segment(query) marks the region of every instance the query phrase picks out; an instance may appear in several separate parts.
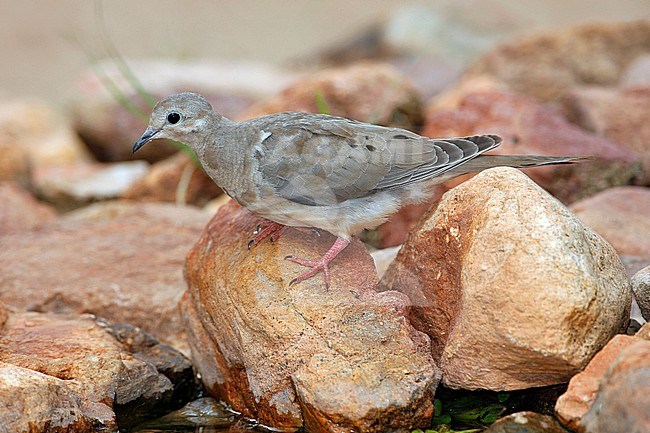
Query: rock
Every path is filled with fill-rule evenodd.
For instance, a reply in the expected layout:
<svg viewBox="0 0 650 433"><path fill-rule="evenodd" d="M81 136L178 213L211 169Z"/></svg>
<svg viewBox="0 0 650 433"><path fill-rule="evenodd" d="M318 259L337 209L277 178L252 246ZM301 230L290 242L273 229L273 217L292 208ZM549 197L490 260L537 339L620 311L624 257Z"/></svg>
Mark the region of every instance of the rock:
<svg viewBox="0 0 650 433"><path fill-rule="evenodd" d="M450 388L511 390L563 383L585 366L588 361L614 334L627 326L631 301L629 281L614 249L598 235L583 224L562 205L519 171L511 168L488 169L448 192L420 221L383 277L380 286L383 290L397 290L408 295L411 302L410 319L415 328L428 334L432 340L432 352L443 372L442 383Z"/></svg>
<svg viewBox="0 0 650 433"><path fill-rule="evenodd" d="M34 188L39 196L51 203L61 211L68 211L99 201L117 198L122 194L135 182L144 177L148 170L148 164L143 161L131 161L122 163L104 164L94 163L59 166L38 167L34 174Z"/></svg>
<svg viewBox="0 0 650 433"><path fill-rule="evenodd" d="M131 148L146 126L153 103L171 94L189 90L199 92L212 102L217 110L227 116L236 116L254 102L275 94L295 79L296 75L289 71L275 69L266 65L247 62L227 62L148 60L129 61L129 68L151 95L151 101L143 101L131 81L120 72L115 63L109 59L101 62L81 77L78 83L78 100L74 103L72 113L76 129L101 161L120 161L134 159ZM179 149L169 143L143 148L136 157L153 162L169 157ZM97 74L97 70L101 70L139 111L139 116L128 110L115 95L111 94Z"/></svg>
<svg viewBox="0 0 650 433"><path fill-rule="evenodd" d="M484 430L484 433L568 433L557 420L550 416L527 411L514 413L499 419L488 428Z"/></svg>
<svg viewBox="0 0 650 433"><path fill-rule="evenodd" d="M31 178L31 166L27 149L23 147L19 147L10 142L5 142L6 137L0 136L0 154L3 156L0 159L0 182L9 181L14 181L26 187L29 185Z"/></svg>
<svg viewBox="0 0 650 433"><path fill-rule="evenodd" d="M480 58L465 72L465 80L480 75L492 76L505 83L514 91L528 95L543 101L552 101L558 98L568 89L582 84L613 85L618 83L627 67L638 57L650 53L650 21L640 20L631 22L586 24L560 31L555 29L502 44Z"/></svg>
<svg viewBox="0 0 650 433"><path fill-rule="evenodd" d="M33 196L13 182L0 182L0 216L0 235L12 232L31 229L39 225L52 220L56 217L56 213L53 208L36 200Z"/></svg>
<svg viewBox="0 0 650 433"><path fill-rule="evenodd" d="M650 322L645 324L641 327L641 328L635 335L636 337L645 339L646 340L650 340Z"/></svg>
<svg viewBox="0 0 650 433"><path fill-rule="evenodd" d="M624 72L620 82L620 87L642 86L646 86L650 85L650 53L648 54L644 54L637 57L630 63Z"/></svg>
<svg viewBox="0 0 650 433"><path fill-rule="evenodd" d="M31 432L35 433L57 431L65 431L83 433L96 431L95 426L106 426L116 429L114 415L108 406L96 410L86 407L86 397L71 387L76 384L32 370L5 363L0 361L0 399L3 403L3 409L0 415L1 431L5 433L14 432Z"/></svg>
<svg viewBox="0 0 650 433"><path fill-rule="evenodd" d="M576 432L580 427L581 419L592 405L602 378L604 374L622 350L640 340L641 338L624 335L617 335L612 339L594 356L584 370L571 378L567 391L559 398L556 404L555 411L556 415L561 422L570 429Z"/></svg>
<svg viewBox="0 0 650 433"><path fill-rule="evenodd" d="M644 174L642 181L646 184L650 184L650 121L650 82L648 85L618 89L598 87L590 87L574 88L563 97L561 101L568 120L587 130L630 149L640 156Z"/></svg>
<svg viewBox="0 0 650 433"><path fill-rule="evenodd" d="M198 209L164 204L108 203L94 205L42 226L36 231L12 233L0 237L0 302L30 310L78 313L92 313L116 323L130 323L150 333L163 342L182 350L187 348L177 309L177 304L184 290L182 267L186 253L199 236L209 216Z"/></svg>
<svg viewBox="0 0 650 433"><path fill-rule="evenodd" d="M169 410L169 403L174 392L174 384L150 363L143 361L118 342L105 326L88 317L73 318L32 312L10 314L0 333L0 393L3 403L10 408L0 412L0 425L12 431L94 431L98 428L116 431L118 426L114 411L120 410L126 412L133 410L149 415L163 409ZM185 370L191 375L191 367L185 359Z"/></svg>
<svg viewBox="0 0 650 433"><path fill-rule="evenodd" d="M650 265L634 275L631 280L633 293L641 311L642 316L645 320L650 322Z"/></svg>
<svg viewBox="0 0 650 433"><path fill-rule="evenodd" d="M201 206L222 193L221 189L207 175L202 168L198 165L184 152L178 152L177 154L166 159L153 164L147 175L137 180L122 194L122 198L139 201L157 201L161 202L186 203Z"/></svg>
<svg viewBox="0 0 650 433"><path fill-rule="evenodd" d="M287 284L305 269L282 259L288 254L312 258L322 254L334 241L334 237L324 232L319 236L290 229L276 243L262 242L248 251L246 247L255 228L261 220L231 201L220 208L187 258L186 273L188 288L181 305L194 362L209 393L262 424L277 428L305 426L309 432L372 432L400 430L427 424L433 412L432 399L440 375L430 356L427 336L411 328L405 316L407 297L395 292L377 293L374 289L377 283L374 266L362 243L355 239L336 259L331 268L332 280L329 290L325 289L322 274L291 287Z"/></svg>
<svg viewBox="0 0 650 433"><path fill-rule="evenodd" d="M67 121L62 115L46 104L39 101L19 100L0 103L0 144L2 148L11 147L25 149L30 163L36 167L45 165L60 164L72 164L91 161L91 157L87 150ZM23 155L12 156L19 164L23 164Z"/></svg>
<svg viewBox="0 0 650 433"><path fill-rule="evenodd" d="M603 377L595 400L581 422L584 433L617 433L622 432L641 433L650 431L650 385L650 341L641 340L622 350Z"/></svg>
<svg viewBox="0 0 650 433"><path fill-rule="evenodd" d="M255 105L245 112L242 118L249 118L271 113L287 111L297 111L317 113L324 112L361 121L416 130L422 125L422 111L421 102L416 91L395 69L387 65L375 63L361 63L346 67L322 70L297 82L269 100Z"/></svg>
<svg viewBox="0 0 650 433"><path fill-rule="evenodd" d="M463 136L484 133L493 133L504 137L504 142L492 154L514 154L595 156L595 160L569 165L561 165L542 167L526 170L529 176L563 202L568 203L610 187L627 184L641 176L639 156L634 152L572 125L552 109L525 96L499 90L469 92L461 98L456 98L459 104L455 107L438 108L435 104L428 113L423 134L430 137Z"/></svg>
<svg viewBox="0 0 650 433"><path fill-rule="evenodd" d="M650 258L650 188L643 187L627 186L628 187L611 188L593 196L572 204L570 208L578 218L601 235L622 255Z"/></svg>

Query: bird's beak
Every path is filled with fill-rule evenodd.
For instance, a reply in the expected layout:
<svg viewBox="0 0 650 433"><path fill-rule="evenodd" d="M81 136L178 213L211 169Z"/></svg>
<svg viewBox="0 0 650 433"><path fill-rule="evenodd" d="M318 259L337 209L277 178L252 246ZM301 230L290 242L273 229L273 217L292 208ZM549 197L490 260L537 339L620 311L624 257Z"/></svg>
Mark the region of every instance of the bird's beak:
<svg viewBox="0 0 650 433"><path fill-rule="evenodd" d="M134 153L143 146L150 141L154 139L156 135L160 132L162 128L156 129L147 128L140 138L136 141L132 149L133 154Z"/></svg>

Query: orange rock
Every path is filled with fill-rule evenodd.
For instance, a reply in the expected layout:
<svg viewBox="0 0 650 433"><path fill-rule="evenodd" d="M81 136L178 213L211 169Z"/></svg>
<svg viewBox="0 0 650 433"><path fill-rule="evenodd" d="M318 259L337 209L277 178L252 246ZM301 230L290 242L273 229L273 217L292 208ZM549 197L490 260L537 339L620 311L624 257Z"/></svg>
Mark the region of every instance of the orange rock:
<svg viewBox="0 0 650 433"><path fill-rule="evenodd" d="M589 433L638 432L646 432L650 431L650 385L650 341L640 340L623 349L609 367L603 376L595 399L589 410L580 421L580 428Z"/></svg>
<svg viewBox="0 0 650 433"><path fill-rule="evenodd" d="M397 290L408 295L411 302L410 319L415 328L427 333L432 338L432 354L441 366L444 384L453 388L511 390L563 383L584 366L593 355L615 334L626 326L629 319L631 296L630 284L619 258L609 244L583 224L562 205L519 171L511 168L495 168L483 172L448 192L423 218L412 232L381 281L381 288Z"/></svg>
<svg viewBox="0 0 650 433"><path fill-rule="evenodd" d="M586 368L571 379L567 390L557 401L555 409L555 413L562 423L575 432L579 428L580 421L593 403L602 378L605 373L612 363L624 348L629 347L641 338L624 335L617 335L592 358Z"/></svg>
<svg viewBox="0 0 650 433"><path fill-rule="evenodd" d="M198 237L209 216L196 208L161 204L109 203L90 206L40 226L37 230L16 232L0 236L0 301L16 307L42 311L92 313L116 323L129 323L153 334L162 341L182 350L187 348L177 306L185 287L181 271L186 253Z"/></svg>
<svg viewBox="0 0 650 433"><path fill-rule="evenodd" d="M166 367L177 372L175 379L184 387L191 382L192 372L190 363L179 355L174 366L167 363L163 348L151 349L156 343L149 343L138 329L110 328L107 324L97 322L90 316L76 318L31 312L11 313L0 331L0 399L3 403L3 409L0 413L0 425L8 431L50 431L54 427L61 431L94 432L98 429L117 430L116 409L128 414L131 422L135 414L150 416L155 410L168 409L176 385L156 368ZM121 426L128 426L127 417L121 416ZM129 335L129 341L122 344L119 337Z"/></svg>
<svg viewBox="0 0 650 433"><path fill-rule="evenodd" d="M336 115L366 122L415 130L419 129L422 124L422 107L417 93L410 83L392 67L377 63L361 63L346 67L326 69L298 81L270 100L254 105L241 118L251 118L266 114L287 111L298 111L316 113L322 112L322 105L326 106L328 114Z"/></svg>
<svg viewBox="0 0 650 433"><path fill-rule="evenodd" d="M304 233L290 227L276 243L264 242L247 250L247 245L259 220L233 201L221 207L187 257L186 270L188 290L182 301L182 309L194 361L208 391L245 414L273 427L305 426L309 432L372 431L391 431L426 425L432 413L432 398L440 376L430 356L428 338L411 327L405 317L408 302L405 296L396 292L376 293L377 279L372 261L361 242L355 240L331 263L331 288L326 289L321 274L289 288L288 283L305 269L284 260L284 256L316 257L323 254L335 240L328 233Z"/></svg>
<svg viewBox="0 0 650 433"><path fill-rule="evenodd" d="M543 167L525 170L526 174L566 204L609 187L627 184L642 175L639 156L633 151L583 130L568 122L553 110L528 97L501 90L467 92L459 101L457 107L438 109L434 105L428 114L423 134L430 137L463 136L484 133L493 133L503 137L505 142L491 153L502 154L562 155L573 156L595 156L596 160L567 165Z"/></svg>

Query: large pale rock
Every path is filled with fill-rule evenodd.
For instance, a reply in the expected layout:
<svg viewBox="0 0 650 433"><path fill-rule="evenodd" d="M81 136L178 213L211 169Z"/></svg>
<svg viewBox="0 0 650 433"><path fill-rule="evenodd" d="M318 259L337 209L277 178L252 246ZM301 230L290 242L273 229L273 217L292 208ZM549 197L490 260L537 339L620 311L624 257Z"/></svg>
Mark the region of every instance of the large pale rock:
<svg viewBox="0 0 650 433"><path fill-rule="evenodd" d="M265 241L248 251L246 246L259 219L232 201L220 208L187 258L186 275L189 288L181 304L194 362L208 391L248 416L273 427L295 427L304 424L309 432L377 432L401 430L426 425L432 414L432 398L440 375L431 358L428 338L411 327L404 314L409 300L398 292L376 293L377 280L372 260L358 240L353 241L335 260L331 266L332 282L330 289L325 289L322 274L291 287L287 284L305 268L283 260L284 256L316 257L323 254L335 239L324 232L319 236L289 228L276 244Z"/></svg>
<svg viewBox="0 0 650 433"><path fill-rule="evenodd" d="M178 152L177 154L153 164L147 175L133 183L121 196L125 199L143 201L154 201L184 203L202 206L223 192L197 163L184 152Z"/></svg>
<svg viewBox="0 0 650 433"><path fill-rule="evenodd" d="M584 370L571 378L567 391L558 399L555 408L556 415L567 427L574 431L579 430L581 420L593 403L602 378L605 373L617 356L626 348L641 340L641 338L624 335L617 335L594 356Z"/></svg>
<svg viewBox="0 0 650 433"><path fill-rule="evenodd" d="M177 306L185 287L182 272L185 255L199 236L209 215L194 208L160 204L108 203L94 205L42 226L36 231L12 233L0 237L0 301L14 306L33 310L59 312L89 312L117 323L129 323L140 327L164 342L182 350L186 347Z"/></svg>
<svg viewBox="0 0 650 433"><path fill-rule="evenodd" d="M91 161L91 156L64 116L46 104L38 101L18 100L0 103L0 147L16 147L25 149L30 162L35 166L58 164L71 164Z"/></svg>
<svg viewBox="0 0 650 433"><path fill-rule="evenodd" d="M116 198L123 194L131 185L144 177L148 171L148 164L143 161L130 161L120 163L104 164L94 163L67 165L59 166L55 165L40 167L35 170L33 177L33 187L38 196L52 204L61 211L68 211L99 201L103 201Z"/></svg>
<svg viewBox="0 0 650 433"><path fill-rule="evenodd" d="M605 238L616 250L621 255L641 257L650 260L650 188L644 187L626 186L628 187L611 188L593 196L572 204L570 208L578 218Z"/></svg>
<svg viewBox="0 0 650 433"><path fill-rule="evenodd" d="M544 101L551 101L557 98L566 90L580 84L614 85L618 82L626 69L636 58L650 52L650 21L640 20L631 22L587 24L578 26L561 31L552 30L502 44L480 58L465 74L466 79L481 75L492 76L505 83L516 92L523 93Z"/></svg>
<svg viewBox="0 0 650 433"><path fill-rule="evenodd" d="M400 73L390 66L377 63L361 63L346 67L323 70L296 82L276 96L252 107L244 113L243 117L248 118L276 112L295 111L318 113L325 111L330 114L367 122L416 130L422 125L422 111L421 102L417 93L413 87Z"/></svg>
<svg viewBox="0 0 650 433"><path fill-rule="evenodd" d="M267 65L248 62L225 62L150 60L128 61L129 67L152 98L149 102L140 97L131 80L122 73L114 62L109 59L100 63L81 77L78 82L78 100L73 103L72 115L75 127L97 157L103 161L121 161L136 158L157 161L172 155L179 149L167 142L145 147L134 157L131 151L134 142L144 130L153 104L158 100L175 93L191 90L202 94L213 103L217 110L228 117L235 117L254 102L271 96L285 87L296 78L295 74L286 70L279 70ZM127 108L124 103L108 91L105 84L97 74L98 69L126 96L127 102L139 110L139 116Z"/></svg>
<svg viewBox="0 0 650 433"><path fill-rule="evenodd" d="M650 266L647 266L634 275L631 280L633 293L641 311L642 316L646 321L650 321Z"/></svg>
<svg viewBox="0 0 650 433"><path fill-rule="evenodd" d="M574 201L613 186L625 185L642 177L640 158L635 152L573 125L552 109L528 97L499 89L477 90L475 86L469 86L464 94L453 97L454 106L448 100L444 108L434 104L430 108L423 134L430 137L461 136L490 133L504 137L504 142L491 153L498 154L564 155L573 156L592 156L596 159L575 164L542 167L526 170L527 174L539 184L565 203Z"/></svg>
<svg viewBox="0 0 650 433"><path fill-rule="evenodd" d="M37 201L33 196L13 182L0 182L0 235L11 232L24 230L28 230L55 218L56 214L53 208L43 203Z"/></svg>
<svg viewBox="0 0 650 433"><path fill-rule="evenodd" d="M650 83L649 85L617 89L598 87L585 87L573 89L561 99L564 110L569 120L587 130L595 133L623 146L630 148L640 156L644 173L644 184L650 184L650 121Z"/></svg>
<svg viewBox="0 0 650 433"><path fill-rule="evenodd" d="M140 358L141 345L136 343L122 344L109 327L88 316L76 318L30 312L17 312L9 315L0 331L0 399L3 403L3 409L0 413L0 431L14 432L21 431L39 432L62 431L91 432L97 429L117 430L119 417L114 413L136 411L141 415L150 415L157 410L168 409L175 390L175 384L157 369L155 363ZM192 372L190 364L185 359L181 367L191 379ZM185 377L177 383L187 386L188 381Z"/></svg>
<svg viewBox="0 0 650 433"><path fill-rule="evenodd" d="M447 193L421 220L382 279L381 288L402 291L411 299L410 318L415 327L431 336L434 358L440 362L444 384L453 388L509 390L563 383L582 368L594 354L617 332L625 328L629 318L631 296L630 285L620 260L611 246L569 212L564 206L516 169L498 168L485 171Z"/></svg>
<svg viewBox="0 0 650 433"><path fill-rule="evenodd" d="M622 350L603 377L596 398L581 422L584 433L642 433L650 431L650 368L650 341L642 340Z"/></svg>

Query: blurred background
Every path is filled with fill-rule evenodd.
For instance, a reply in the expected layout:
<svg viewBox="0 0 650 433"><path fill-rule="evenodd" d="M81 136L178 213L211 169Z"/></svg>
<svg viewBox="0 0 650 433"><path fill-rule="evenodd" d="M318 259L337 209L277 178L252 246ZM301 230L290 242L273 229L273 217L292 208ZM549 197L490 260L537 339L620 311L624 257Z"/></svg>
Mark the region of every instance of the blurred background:
<svg viewBox="0 0 650 433"><path fill-rule="evenodd" d="M649 18L650 0L551 0L542 2L530 0L436 0L414 2L395 0L315 1L187 0L180 2L170 0L108 1L61 0L54 2L0 0L0 57L0 97L36 96L60 105L74 97L75 82L91 63L88 52L103 58L103 37L109 38L124 57L138 59L160 58L175 59L226 59L263 61L276 65L309 64L317 53L348 43L374 29L382 29L379 37L392 46L414 50L451 63L466 63L499 40L535 30L561 27L594 20L616 21Z"/></svg>

